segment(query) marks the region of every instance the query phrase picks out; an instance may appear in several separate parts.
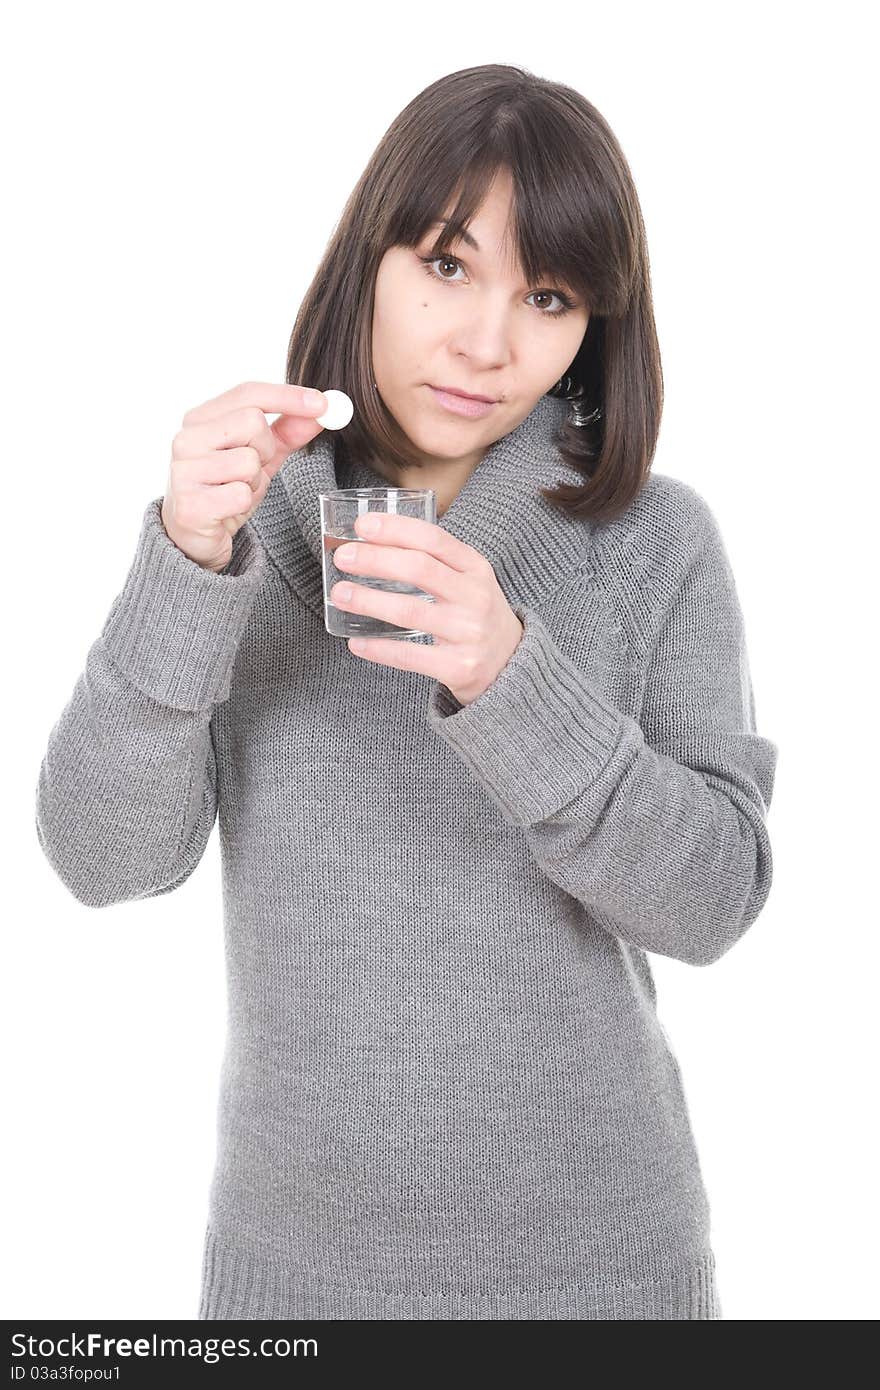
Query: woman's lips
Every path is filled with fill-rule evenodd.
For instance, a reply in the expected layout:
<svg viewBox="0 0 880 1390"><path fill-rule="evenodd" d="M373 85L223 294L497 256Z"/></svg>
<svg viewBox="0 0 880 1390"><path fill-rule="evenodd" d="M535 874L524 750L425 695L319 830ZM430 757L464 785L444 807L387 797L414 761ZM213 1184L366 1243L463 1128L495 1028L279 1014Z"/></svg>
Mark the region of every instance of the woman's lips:
<svg viewBox="0 0 880 1390"><path fill-rule="evenodd" d="M432 386L428 386L434 397L440 405L452 413L470 418L481 418L489 413L497 402L478 401L439 390Z"/></svg>

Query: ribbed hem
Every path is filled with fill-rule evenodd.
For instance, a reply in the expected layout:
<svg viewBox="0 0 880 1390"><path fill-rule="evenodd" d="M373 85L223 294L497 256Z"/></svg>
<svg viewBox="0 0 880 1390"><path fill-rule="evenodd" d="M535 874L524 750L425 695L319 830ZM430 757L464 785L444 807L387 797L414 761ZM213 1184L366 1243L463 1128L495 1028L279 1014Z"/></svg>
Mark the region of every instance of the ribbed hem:
<svg viewBox="0 0 880 1390"><path fill-rule="evenodd" d="M462 706L443 683L434 684L426 713L431 726L461 757L498 804L506 823L523 827L548 818L581 793L607 763L623 732L625 717L557 646L541 618L527 607L514 610L524 625L523 635L509 661L490 686L470 704Z"/></svg>
<svg viewBox="0 0 880 1390"><path fill-rule="evenodd" d="M466 1296L459 1293L379 1293L319 1284L308 1274L301 1273L279 1260L262 1259L231 1247L218 1238L209 1225L205 1234L199 1320L574 1320L721 1320L723 1316L717 1287L714 1254L710 1248L690 1267L673 1272L661 1281L546 1290L520 1290Z"/></svg>
<svg viewBox="0 0 880 1390"><path fill-rule="evenodd" d="M169 539L161 520L162 497L151 501L145 512L135 556L123 589L114 602L101 634L110 657L138 688L159 702L177 709L200 711L228 698L235 655L267 566L262 547L246 524L234 537L231 561L220 575L195 563Z"/></svg>

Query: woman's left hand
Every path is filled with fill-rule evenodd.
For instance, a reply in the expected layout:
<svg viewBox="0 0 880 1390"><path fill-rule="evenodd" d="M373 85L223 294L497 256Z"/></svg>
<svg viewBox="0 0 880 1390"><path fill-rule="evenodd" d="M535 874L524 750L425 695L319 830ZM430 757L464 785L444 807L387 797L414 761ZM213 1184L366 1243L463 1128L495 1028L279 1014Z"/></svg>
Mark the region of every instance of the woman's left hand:
<svg viewBox="0 0 880 1390"><path fill-rule="evenodd" d="M400 627L431 633L435 640L432 646L391 638L348 639L349 651L384 665L420 672L444 683L462 706L471 703L492 684L519 644L524 628L501 591L492 566L484 556L432 522L403 515L373 512L356 517L354 530L366 539L370 523L377 523L366 544L351 542L331 552L334 565L350 574L402 581L433 595L435 602L352 583L350 598L341 596L342 582L334 585L329 597L335 606L347 612L379 618ZM354 552L343 564L343 552Z"/></svg>

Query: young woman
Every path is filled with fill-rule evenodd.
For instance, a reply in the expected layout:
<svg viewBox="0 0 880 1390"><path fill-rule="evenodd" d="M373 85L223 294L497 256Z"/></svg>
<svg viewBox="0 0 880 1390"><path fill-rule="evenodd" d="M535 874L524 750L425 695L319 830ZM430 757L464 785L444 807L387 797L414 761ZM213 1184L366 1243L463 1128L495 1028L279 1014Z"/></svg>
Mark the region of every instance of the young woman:
<svg viewBox="0 0 880 1390"><path fill-rule="evenodd" d="M708 1206L678 1063L657 1013L650 952L702 966L722 957L760 914L773 871L766 823L778 748L757 732L740 603L713 512L692 487L651 470L663 402L644 228L629 169L609 125L581 94L513 67L491 65L452 73L420 93L391 125L350 198L294 325L284 386L247 382L188 413L174 442L167 494L149 504L130 573L51 741L38 786L37 829L50 862L80 900L96 906L173 891L194 870L219 815L230 1009L199 1308L201 1318L478 1319L720 1319ZM390 513L335 561L352 582L331 595L347 611L427 632L422 640L340 640L325 629L319 492L385 484L435 488L438 523ZM315 422L331 386L351 395L355 419L337 435ZM433 603L359 582L393 578L431 593Z"/></svg>

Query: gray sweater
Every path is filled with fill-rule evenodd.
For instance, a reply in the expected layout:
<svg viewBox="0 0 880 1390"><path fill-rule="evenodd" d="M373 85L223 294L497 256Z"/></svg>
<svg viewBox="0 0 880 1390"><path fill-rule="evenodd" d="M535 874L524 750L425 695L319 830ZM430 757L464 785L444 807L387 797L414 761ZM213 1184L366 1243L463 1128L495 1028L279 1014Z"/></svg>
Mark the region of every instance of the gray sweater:
<svg viewBox="0 0 880 1390"><path fill-rule="evenodd" d="M132 566L50 738L37 781L36 828L46 858L77 901L96 908L173 891L195 870L219 814L228 992L228 1034L219 1086L216 1157L204 1241L200 1318L443 1319L720 1319L708 1203L677 1059L658 1015L649 952L701 966L719 960L758 917L772 884L767 825L778 747L757 733L741 609L717 522L691 486L655 472L623 516L606 527L562 517L539 495L538 484L580 480L553 444L567 404L544 396L520 425L492 446L438 524L485 555L525 628L518 648L490 688L465 707L439 682L357 657L324 627L318 491L385 482L365 465L337 470L331 433L287 458L221 575L198 567L166 537L157 498L147 506Z"/></svg>

